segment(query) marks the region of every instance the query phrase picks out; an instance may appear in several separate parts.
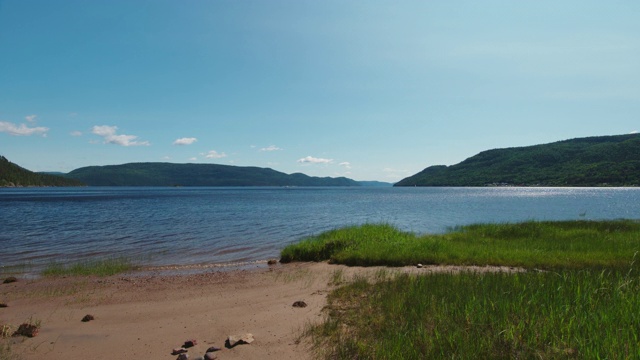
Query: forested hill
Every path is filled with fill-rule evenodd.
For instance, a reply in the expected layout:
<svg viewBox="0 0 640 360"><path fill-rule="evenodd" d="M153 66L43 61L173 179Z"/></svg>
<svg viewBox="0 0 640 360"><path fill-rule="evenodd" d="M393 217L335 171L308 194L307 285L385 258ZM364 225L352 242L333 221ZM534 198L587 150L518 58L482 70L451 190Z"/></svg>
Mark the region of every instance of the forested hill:
<svg viewBox="0 0 640 360"><path fill-rule="evenodd" d="M80 181L57 176L32 172L12 163L3 156L0 156L0 187L45 186L84 186L84 184Z"/></svg>
<svg viewBox="0 0 640 360"><path fill-rule="evenodd" d="M122 165L92 166L80 168L72 171L64 176L81 181L91 186L360 186L359 182L343 177L334 178L326 177L312 177L299 173L289 175L268 168L232 166L228 165L206 164L141 163L130 163Z"/></svg>
<svg viewBox="0 0 640 360"><path fill-rule="evenodd" d="M455 165L449 166L431 166L416 174L400 181L394 186L487 186L498 185L531 186L640 186L640 134L624 135L581 138L534 146L490 150L482 152Z"/></svg>

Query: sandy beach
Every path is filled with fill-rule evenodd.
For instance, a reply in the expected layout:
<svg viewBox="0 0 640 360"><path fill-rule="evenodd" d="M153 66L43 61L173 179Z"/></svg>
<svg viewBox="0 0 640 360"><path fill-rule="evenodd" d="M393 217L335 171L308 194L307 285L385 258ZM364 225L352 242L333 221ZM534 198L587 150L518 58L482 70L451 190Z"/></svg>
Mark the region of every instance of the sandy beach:
<svg viewBox="0 0 640 360"><path fill-rule="evenodd" d="M196 339L197 345L188 349L189 359L195 359L203 355L212 345L223 349L215 353L218 359L312 359L309 343L301 339L301 332L307 324L321 321L327 295L334 286L331 281L338 272L347 280L356 274L373 276L381 268L352 268L324 263L295 263L244 270L222 271L185 275L169 275L162 273L92 277L41 278L0 285L0 303L6 303L8 307L0 309L0 324L11 324L14 328L25 321L40 322L40 333L32 338L18 337L2 340L11 344L11 352L26 360L46 358L51 360L100 359L176 359L171 350L181 347L187 340ZM256 341L226 349L225 342L229 335L242 335L250 332ZM407 267L386 270L407 272L458 271L459 267ZM86 315L93 315L95 320L87 322L80 321ZM304 301L307 307L293 307L295 301Z"/></svg>

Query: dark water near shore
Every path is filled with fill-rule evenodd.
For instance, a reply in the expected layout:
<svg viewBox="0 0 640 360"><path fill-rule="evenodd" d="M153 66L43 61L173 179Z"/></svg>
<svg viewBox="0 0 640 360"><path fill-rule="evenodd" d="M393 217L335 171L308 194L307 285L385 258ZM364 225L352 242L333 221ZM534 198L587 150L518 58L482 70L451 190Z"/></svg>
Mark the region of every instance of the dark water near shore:
<svg viewBox="0 0 640 360"><path fill-rule="evenodd" d="M282 247L303 237L346 225L382 222L391 223L402 229L419 233L439 233L457 225L481 222L512 222L528 220L556 220L640 218L640 189L636 188L121 188L90 187L86 188L34 188L0 189L0 273L27 265L25 271L36 271L50 262L76 262L91 258L124 256L148 266L213 264L253 262L277 257Z"/></svg>

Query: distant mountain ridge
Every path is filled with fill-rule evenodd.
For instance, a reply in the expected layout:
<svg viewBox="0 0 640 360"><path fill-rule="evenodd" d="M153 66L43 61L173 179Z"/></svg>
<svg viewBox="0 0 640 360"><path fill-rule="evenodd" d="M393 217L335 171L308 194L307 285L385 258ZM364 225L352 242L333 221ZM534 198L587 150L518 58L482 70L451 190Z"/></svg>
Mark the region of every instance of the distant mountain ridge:
<svg viewBox="0 0 640 360"><path fill-rule="evenodd" d="M0 156L0 187L30 187L35 186L39 187L50 186L84 186L84 184L80 181L59 176L41 173L36 173L23 168L11 162L3 156Z"/></svg>
<svg viewBox="0 0 640 360"><path fill-rule="evenodd" d="M183 164L151 162L147 163L131 163L118 165L79 167L64 176L81 181L91 186L362 186L359 182L343 177L311 177L301 173L296 173L289 175L269 168L251 167L211 164Z"/></svg>
<svg viewBox="0 0 640 360"><path fill-rule="evenodd" d="M428 167L422 171L399 182L393 186L640 186L640 134L578 138L546 144L523 147L487 150L465 160L458 164L450 166L441 165Z"/></svg>

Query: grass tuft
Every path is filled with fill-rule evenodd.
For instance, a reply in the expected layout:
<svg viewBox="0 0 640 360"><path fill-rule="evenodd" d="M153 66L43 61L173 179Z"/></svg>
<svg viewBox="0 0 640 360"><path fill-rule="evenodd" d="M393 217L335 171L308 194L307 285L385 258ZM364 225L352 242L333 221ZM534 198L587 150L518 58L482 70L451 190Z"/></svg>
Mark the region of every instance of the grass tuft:
<svg viewBox="0 0 640 360"><path fill-rule="evenodd" d="M67 265L65 265L58 263L53 263L49 265L43 270L42 275L47 276L88 276L92 275L101 276L108 276L135 270L139 268L128 259L124 258L113 258L111 259L106 259L94 260Z"/></svg>

